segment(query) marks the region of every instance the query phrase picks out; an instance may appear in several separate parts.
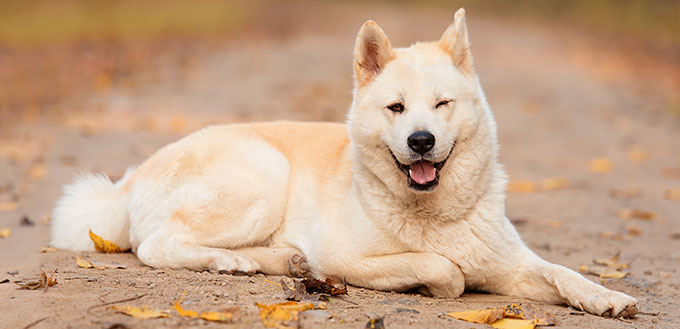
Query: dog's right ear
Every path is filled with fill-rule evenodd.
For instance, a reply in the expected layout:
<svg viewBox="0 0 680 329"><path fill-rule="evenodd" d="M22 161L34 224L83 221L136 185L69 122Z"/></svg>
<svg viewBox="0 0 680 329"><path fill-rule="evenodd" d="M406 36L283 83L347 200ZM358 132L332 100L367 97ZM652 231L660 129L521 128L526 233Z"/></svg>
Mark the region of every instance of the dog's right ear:
<svg viewBox="0 0 680 329"><path fill-rule="evenodd" d="M374 79L377 75L381 73L387 63L395 57L388 39L382 29L373 21L369 20L363 24L357 36L355 45L354 66L355 79L358 87L362 87Z"/></svg>

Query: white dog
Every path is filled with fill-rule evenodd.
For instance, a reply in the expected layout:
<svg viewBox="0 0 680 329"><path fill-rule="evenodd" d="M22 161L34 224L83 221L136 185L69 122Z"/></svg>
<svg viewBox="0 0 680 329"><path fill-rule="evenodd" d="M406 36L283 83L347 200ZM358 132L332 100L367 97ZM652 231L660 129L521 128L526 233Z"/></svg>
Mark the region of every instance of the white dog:
<svg viewBox="0 0 680 329"><path fill-rule="evenodd" d="M275 275L302 275L343 278L353 285L375 289L403 291L416 288L435 297L459 297L466 288L554 303L564 303L598 315L613 316L635 313L637 300L620 292L611 291L562 266L547 263L527 248L505 215L504 196L507 178L497 158L498 147L495 122L473 68L463 8L438 42L416 43L408 48L392 48L382 29L370 20L361 27L356 40L354 66L355 80L354 99L347 124L275 122L208 127L164 148L115 184L101 174L84 174L64 188L64 195L53 212L52 245L62 249L93 250L88 230L131 250L148 266L205 270L260 272Z"/></svg>

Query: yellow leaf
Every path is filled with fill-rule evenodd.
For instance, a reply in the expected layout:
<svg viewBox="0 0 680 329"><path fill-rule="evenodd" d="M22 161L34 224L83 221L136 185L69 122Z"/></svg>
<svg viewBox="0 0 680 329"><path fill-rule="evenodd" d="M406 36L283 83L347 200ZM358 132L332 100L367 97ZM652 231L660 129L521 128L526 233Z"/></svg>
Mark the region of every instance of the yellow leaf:
<svg viewBox="0 0 680 329"><path fill-rule="evenodd" d="M448 316L461 320L469 322L485 324L490 324L503 317L503 309L495 308L487 308L489 309L477 310L471 310L459 312L455 312L447 313Z"/></svg>
<svg viewBox="0 0 680 329"><path fill-rule="evenodd" d="M119 312L138 319L142 319L163 318L169 317L171 315L166 311L158 311L151 309L146 306L142 306L142 308L131 306L123 306L119 307L115 306L109 306L108 308L115 310Z"/></svg>
<svg viewBox="0 0 680 329"><path fill-rule="evenodd" d="M627 155L631 162L637 165L639 165L645 162L650 159L650 154L643 148L639 146L632 146L628 151Z"/></svg>
<svg viewBox="0 0 680 329"><path fill-rule="evenodd" d="M10 236L11 234L11 230L8 228L4 228L0 229L0 238L6 238Z"/></svg>
<svg viewBox="0 0 680 329"><path fill-rule="evenodd" d="M18 207L18 203L16 202L0 202L0 212L10 212L15 211Z"/></svg>
<svg viewBox="0 0 680 329"><path fill-rule="evenodd" d="M554 177L550 178L542 179L541 184L541 188L544 190L557 190L561 189L568 188L571 184L569 180L563 177Z"/></svg>
<svg viewBox="0 0 680 329"><path fill-rule="evenodd" d="M94 242L94 246L96 250L100 252L111 253L119 253L123 252L115 243L104 239L94 233L90 229L89 233L90 239Z"/></svg>
<svg viewBox="0 0 680 329"><path fill-rule="evenodd" d="M598 173L606 173L611 172L613 168L613 164L612 163L609 159L605 158L598 158L591 160L589 163L589 169L591 172Z"/></svg>
<svg viewBox="0 0 680 329"><path fill-rule="evenodd" d="M504 318L490 324L493 328L502 329L531 329L535 328L535 324L534 320L510 319Z"/></svg>
<svg viewBox="0 0 680 329"><path fill-rule="evenodd" d="M256 303L256 306L261 310L259 315L262 322L265 327L273 327L281 325L298 319L298 313L315 308L313 303L299 303L292 301L272 305Z"/></svg>
<svg viewBox="0 0 680 329"><path fill-rule="evenodd" d="M671 188L664 191L664 196L667 200L680 201L680 189L675 188Z"/></svg>
<svg viewBox="0 0 680 329"><path fill-rule="evenodd" d="M621 209L616 215L621 219L633 219L652 220L658 216L655 212L636 209Z"/></svg>
<svg viewBox="0 0 680 329"><path fill-rule="evenodd" d="M511 181L508 185L508 192L515 193L531 193L536 191L537 189L537 184L532 181Z"/></svg>
<svg viewBox="0 0 680 329"><path fill-rule="evenodd" d="M231 313L213 312L203 312L200 314L200 318L209 321L221 322L228 321L232 320L233 315Z"/></svg>
<svg viewBox="0 0 680 329"><path fill-rule="evenodd" d="M174 307L177 312L179 316L184 317L189 317L193 318L198 317L198 312L191 310L186 310L181 307L177 301L174 302Z"/></svg>
<svg viewBox="0 0 680 329"><path fill-rule="evenodd" d="M601 279L621 279L631 274L628 272L624 272L616 270L606 269L599 275Z"/></svg>
<svg viewBox="0 0 680 329"><path fill-rule="evenodd" d="M618 252L610 259L597 259L593 260L593 263L617 269L619 270L628 268L629 264L630 263L621 263L619 260L620 252Z"/></svg>
<svg viewBox="0 0 680 329"><path fill-rule="evenodd" d="M79 268L93 268L94 266L91 262L81 259L83 258L77 257L76 262Z"/></svg>

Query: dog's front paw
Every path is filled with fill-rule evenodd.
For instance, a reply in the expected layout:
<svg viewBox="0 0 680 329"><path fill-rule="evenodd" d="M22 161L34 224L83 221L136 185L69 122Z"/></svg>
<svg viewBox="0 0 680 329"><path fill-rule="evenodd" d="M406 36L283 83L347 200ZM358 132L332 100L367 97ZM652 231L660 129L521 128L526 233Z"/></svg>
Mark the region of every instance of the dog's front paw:
<svg viewBox="0 0 680 329"><path fill-rule="evenodd" d="M574 306L591 313L606 317L613 317L617 318L622 317L629 318L634 317L637 313L637 299L620 292L603 289L606 291L599 292L589 296L584 301L577 301Z"/></svg>

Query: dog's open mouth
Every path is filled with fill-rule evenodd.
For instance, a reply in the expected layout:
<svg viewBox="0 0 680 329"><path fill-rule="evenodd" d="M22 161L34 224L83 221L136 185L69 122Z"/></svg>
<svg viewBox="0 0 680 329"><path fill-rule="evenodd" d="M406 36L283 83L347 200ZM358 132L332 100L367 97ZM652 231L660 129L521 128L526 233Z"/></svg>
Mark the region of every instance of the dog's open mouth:
<svg viewBox="0 0 680 329"><path fill-rule="evenodd" d="M439 172L447 161L451 153L451 150L443 161L439 162L434 162L422 159L414 162L409 165L403 164L402 165L390 150L390 153L399 168L407 177L407 182L409 187L415 190L422 191L431 191L438 185L439 179Z"/></svg>

